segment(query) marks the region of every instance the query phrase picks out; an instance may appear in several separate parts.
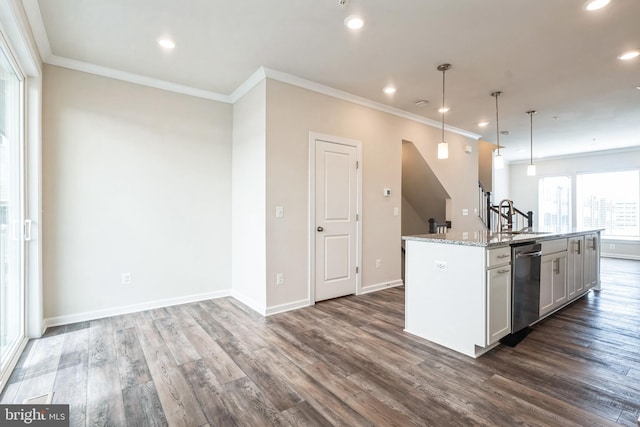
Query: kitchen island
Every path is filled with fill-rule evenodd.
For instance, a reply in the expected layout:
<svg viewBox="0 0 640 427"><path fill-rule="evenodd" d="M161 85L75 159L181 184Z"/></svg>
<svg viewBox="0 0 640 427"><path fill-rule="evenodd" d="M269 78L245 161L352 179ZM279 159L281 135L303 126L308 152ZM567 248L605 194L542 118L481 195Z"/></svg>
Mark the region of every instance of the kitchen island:
<svg viewBox="0 0 640 427"><path fill-rule="evenodd" d="M486 231L456 232L410 236L403 237L406 251L405 264L405 331L416 335L472 357L477 357L498 345L501 339L511 335L514 303L512 296L512 280L513 276L512 251L522 245L540 243L539 280L539 299L535 299L537 317L532 323L549 315L593 289L600 289L599 268L600 246L600 229L571 229L567 230L528 230L521 232L493 233Z"/></svg>

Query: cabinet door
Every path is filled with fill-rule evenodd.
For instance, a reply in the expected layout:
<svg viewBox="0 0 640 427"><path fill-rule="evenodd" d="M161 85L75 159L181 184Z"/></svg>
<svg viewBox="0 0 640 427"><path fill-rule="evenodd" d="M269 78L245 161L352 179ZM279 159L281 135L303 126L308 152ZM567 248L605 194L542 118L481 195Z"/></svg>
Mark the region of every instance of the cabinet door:
<svg viewBox="0 0 640 427"><path fill-rule="evenodd" d="M554 302L553 295L553 285L554 255L543 255L541 261L540 288L540 316L544 315L552 310Z"/></svg>
<svg viewBox="0 0 640 427"><path fill-rule="evenodd" d="M599 266L599 233L585 234L584 271L584 290L590 289L598 284Z"/></svg>
<svg viewBox="0 0 640 427"><path fill-rule="evenodd" d="M567 282L566 277L567 255L566 251L561 253L556 254L552 263L553 271L552 281L553 301L554 299L553 308L557 308L567 302Z"/></svg>
<svg viewBox="0 0 640 427"><path fill-rule="evenodd" d="M494 343L511 332L511 267L507 265L505 266L492 269L487 272L487 346Z"/></svg>
<svg viewBox="0 0 640 427"><path fill-rule="evenodd" d="M567 278L567 296L569 300L573 299L583 293L584 287L584 281L583 277L584 267L583 261L584 247L584 236L569 239Z"/></svg>

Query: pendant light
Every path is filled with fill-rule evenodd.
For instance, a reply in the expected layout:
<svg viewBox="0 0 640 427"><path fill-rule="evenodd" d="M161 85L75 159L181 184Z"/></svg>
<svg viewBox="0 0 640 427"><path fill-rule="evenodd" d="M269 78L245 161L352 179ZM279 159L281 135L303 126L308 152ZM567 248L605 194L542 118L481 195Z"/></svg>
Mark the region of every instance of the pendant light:
<svg viewBox="0 0 640 427"><path fill-rule="evenodd" d="M533 159L532 161L533 155L533 116L536 112L535 110L531 110L526 113L530 115L530 163L527 168L527 175L530 176L535 176L536 174L536 167L533 163Z"/></svg>
<svg viewBox="0 0 640 427"><path fill-rule="evenodd" d="M451 64L442 64L437 67L437 71L442 71L443 76L442 95L442 106L441 110L442 114L442 134L441 141L438 145L438 149L437 154L438 159L448 159L448 145L444 137L445 132L444 117L446 111L445 102L445 72L451 68Z"/></svg>
<svg viewBox="0 0 640 427"><path fill-rule="evenodd" d="M492 93L491 92L491 96L495 97L496 109L496 131L497 139L496 137L497 148L498 146L496 155L494 159L494 163L495 169L504 169L504 159L500 152L500 143L499 139L500 135L499 126L499 117L498 102L498 98L502 93L501 91L497 91Z"/></svg>

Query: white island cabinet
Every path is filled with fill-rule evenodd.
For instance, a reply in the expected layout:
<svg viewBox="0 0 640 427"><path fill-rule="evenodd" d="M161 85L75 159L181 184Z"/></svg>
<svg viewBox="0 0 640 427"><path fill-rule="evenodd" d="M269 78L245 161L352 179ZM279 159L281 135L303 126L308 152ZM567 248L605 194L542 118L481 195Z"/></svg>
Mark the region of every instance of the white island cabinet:
<svg viewBox="0 0 640 427"><path fill-rule="evenodd" d="M510 269L509 262L497 264L487 272L487 248L480 246L448 244L410 240L406 241L406 255L405 278L407 284L405 292L405 331L419 336L472 357L476 357L492 348L500 337L510 333L510 308L511 302ZM488 304L493 308L489 317L487 308ZM508 245L505 250L510 254Z"/></svg>
<svg viewBox="0 0 640 427"><path fill-rule="evenodd" d="M557 232L531 231L527 233L511 233L494 234L484 231L412 236L405 236L405 331L472 357L478 357L499 344L500 339L510 334L513 316L512 288L513 266L511 261L512 245L537 242L542 244L544 256L541 269L540 310L538 320L552 313L593 288L599 289L599 230L574 230Z"/></svg>

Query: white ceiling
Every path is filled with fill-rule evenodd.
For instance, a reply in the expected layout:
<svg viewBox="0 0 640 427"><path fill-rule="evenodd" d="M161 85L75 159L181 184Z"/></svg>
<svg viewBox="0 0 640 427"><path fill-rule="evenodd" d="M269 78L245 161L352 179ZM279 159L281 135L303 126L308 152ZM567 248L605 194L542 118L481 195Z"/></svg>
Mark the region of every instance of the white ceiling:
<svg viewBox="0 0 640 427"><path fill-rule="evenodd" d="M336 0L253 0L231 1L209 0L22 0L45 62L62 63L72 67L98 66L187 86L227 97L261 66L267 67L438 121L442 92L442 73L435 68L444 62L453 64L447 74L446 123L481 135L485 141L496 142L495 101L489 93L500 89L500 129L511 133L500 138L506 160L529 159L529 109L539 111L534 117L534 158L640 146L640 57L624 63L616 58L623 51L640 47L640 0L612 0L610 5L597 12L584 11L584 0L350 0L345 8ZM366 18L366 27L357 34L343 26L345 17L356 12ZM165 52L155 43L160 36L171 36L178 46L171 52ZM398 91L391 97L381 91L388 84L396 85ZM414 103L422 98L431 102L419 108ZM476 126L483 119L491 123L483 129Z"/></svg>

